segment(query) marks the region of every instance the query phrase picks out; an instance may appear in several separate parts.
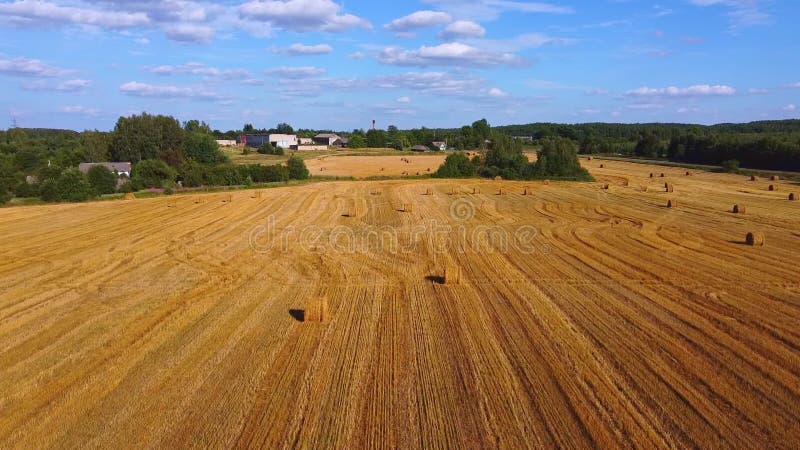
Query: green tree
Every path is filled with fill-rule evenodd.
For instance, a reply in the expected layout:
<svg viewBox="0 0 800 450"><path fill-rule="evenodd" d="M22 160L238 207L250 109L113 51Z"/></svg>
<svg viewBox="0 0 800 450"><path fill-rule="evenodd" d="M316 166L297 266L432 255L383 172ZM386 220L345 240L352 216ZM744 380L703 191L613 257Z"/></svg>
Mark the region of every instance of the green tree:
<svg viewBox="0 0 800 450"><path fill-rule="evenodd" d="M373 129L369 129L366 134L366 143L367 147L372 148L384 148L386 145L386 134L383 130Z"/></svg>
<svg viewBox="0 0 800 450"><path fill-rule="evenodd" d="M506 135L495 133L491 137L490 149L486 152L486 166L493 168L504 178L511 179L519 178L522 174L525 167L529 162L523 153L521 144L517 141Z"/></svg>
<svg viewBox="0 0 800 450"><path fill-rule="evenodd" d="M101 195L114 193L116 191L117 183L117 176L107 168L105 166L97 165L92 167L91 167L86 175L89 185L93 188L95 192Z"/></svg>
<svg viewBox="0 0 800 450"><path fill-rule="evenodd" d="M546 139L542 141L542 148L538 153L537 162L531 167L533 176L541 177L564 178L572 178L580 180L592 180L587 170L581 167L577 157L578 148L575 142L567 138L556 137Z"/></svg>
<svg viewBox="0 0 800 450"><path fill-rule="evenodd" d="M190 120L185 122L184 123L184 130L189 133L201 133L212 134L211 130L209 125L204 122L201 122L197 120Z"/></svg>
<svg viewBox="0 0 800 450"><path fill-rule="evenodd" d="M183 154L188 158L202 163L211 164L222 162L225 160L225 155L219 149L219 147L213 135L200 132L191 132L187 133L183 145Z"/></svg>
<svg viewBox="0 0 800 450"><path fill-rule="evenodd" d="M85 131L81 133L80 140L81 151L85 157L85 162L107 162L109 159L109 152L113 137L111 133L102 132L96 131Z"/></svg>
<svg viewBox="0 0 800 450"><path fill-rule="evenodd" d="M70 168L63 171L52 187L54 191L46 200L51 201L84 202L97 195L87 181L83 173L76 168Z"/></svg>
<svg viewBox="0 0 800 450"><path fill-rule="evenodd" d="M483 149L486 146L485 141L491 138L491 128L486 119L482 119L477 121L472 124L472 135L474 142L475 147Z"/></svg>
<svg viewBox="0 0 800 450"><path fill-rule="evenodd" d="M348 146L349 148L358 149L366 147L366 141L363 133L354 133L350 135Z"/></svg>
<svg viewBox="0 0 800 450"><path fill-rule="evenodd" d="M650 158L659 158L664 151L662 143L655 134L649 133L640 139L635 148L635 154L638 156L642 156Z"/></svg>
<svg viewBox="0 0 800 450"><path fill-rule="evenodd" d="M254 126L252 124L248 123L243 126L243 133L250 134L248 133L253 133L255 130Z"/></svg>
<svg viewBox="0 0 800 450"><path fill-rule="evenodd" d="M301 180L308 179L310 174L304 162L300 157L296 156L291 156L287 162L287 165L290 179L297 179Z"/></svg>
<svg viewBox="0 0 800 450"><path fill-rule="evenodd" d="M12 198L11 189L15 180L15 172L9 158L0 158L0 204L5 204Z"/></svg>
<svg viewBox="0 0 800 450"><path fill-rule="evenodd" d="M292 126L287 123L279 123L276 128L276 132L279 134L294 134L294 130Z"/></svg>
<svg viewBox="0 0 800 450"><path fill-rule="evenodd" d="M134 166L132 177L132 183L136 189L153 188L162 188L166 187L174 181L177 175L177 171L161 160L153 159L142 161Z"/></svg>
<svg viewBox="0 0 800 450"><path fill-rule="evenodd" d="M173 154L181 149L185 133L176 119L166 116L155 116L145 113L139 115L133 115L129 117L119 117L114 130L110 150L112 158L117 161L129 161L135 163L145 160L158 158L163 154Z"/></svg>
<svg viewBox="0 0 800 450"><path fill-rule="evenodd" d="M465 178L474 177L478 171L476 167L463 152L456 152L447 156L444 162L433 176L437 178Z"/></svg>

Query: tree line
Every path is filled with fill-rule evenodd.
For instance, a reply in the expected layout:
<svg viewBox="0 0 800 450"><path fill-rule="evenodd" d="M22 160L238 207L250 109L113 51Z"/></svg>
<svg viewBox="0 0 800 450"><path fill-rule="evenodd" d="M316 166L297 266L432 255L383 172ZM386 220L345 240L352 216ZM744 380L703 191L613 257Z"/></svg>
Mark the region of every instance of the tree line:
<svg viewBox="0 0 800 450"><path fill-rule="evenodd" d="M178 187L245 185L255 183L277 182L308 178L309 174L301 158L291 157L286 165L267 166L251 165L240 166L232 164L227 156L220 151L213 132L206 123L194 120L181 123L172 116L142 114L119 118L112 132L86 131L82 133L66 130L28 129L15 128L0 132L0 205L15 197L38 197L46 201L82 201L117 192L131 192L151 188L165 190L168 194ZM86 174L78 170L78 164L85 162L110 162L132 162L133 168L130 180L102 166L94 166Z"/></svg>

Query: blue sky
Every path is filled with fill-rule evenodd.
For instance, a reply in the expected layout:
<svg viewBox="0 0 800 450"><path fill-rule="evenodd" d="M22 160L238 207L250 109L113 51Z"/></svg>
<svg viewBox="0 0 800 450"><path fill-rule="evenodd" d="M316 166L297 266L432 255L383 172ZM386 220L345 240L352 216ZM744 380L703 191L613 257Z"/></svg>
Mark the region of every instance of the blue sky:
<svg viewBox="0 0 800 450"><path fill-rule="evenodd" d="M110 130L118 117L144 111L206 121L219 130L239 129L245 122L268 128L282 121L303 128L346 130L369 127L374 118L380 127L456 127L484 117L495 125L537 122L670 122L713 123L800 117L800 39L796 28L800 18L800 4L795 0L675 0L656 3L636 0L582 0L542 2L515 0L429 0L394 2L367 0L264 0L208 2L189 0L19 0L0 2L0 109L5 113L0 128L9 127L14 119L19 126Z"/></svg>

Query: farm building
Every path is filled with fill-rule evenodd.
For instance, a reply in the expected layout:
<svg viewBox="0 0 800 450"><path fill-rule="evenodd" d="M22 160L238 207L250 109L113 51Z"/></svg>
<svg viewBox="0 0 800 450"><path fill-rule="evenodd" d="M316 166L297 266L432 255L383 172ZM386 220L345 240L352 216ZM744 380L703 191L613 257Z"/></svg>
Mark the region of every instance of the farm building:
<svg viewBox="0 0 800 450"><path fill-rule="evenodd" d="M95 166L104 166L110 171L120 176L131 177L132 164L129 162L105 162L103 163L83 163L79 164L79 170L84 173L88 173L91 168Z"/></svg>
<svg viewBox="0 0 800 450"><path fill-rule="evenodd" d="M260 148L263 144L268 142L274 146L288 149L298 145L298 140L296 135L280 134L246 134L239 137L239 142L244 145L254 148Z"/></svg>
<svg viewBox="0 0 800 450"><path fill-rule="evenodd" d="M415 152L430 152L431 150L427 146L421 145L416 145L412 147L411 146L411 150Z"/></svg>
<svg viewBox="0 0 800 450"><path fill-rule="evenodd" d="M237 146L237 141L235 140L216 140L218 146L223 147L232 147Z"/></svg>
<svg viewBox="0 0 800 450"><path fill-rule="evenodd" d="M332 133L322 133L324 134L319 134L313 138L314 142L320 145L324 145L334 147L339 147L343 148L348 146L349 139L340 137L339 135Z"/></svg>
<svg viewBox="0 0 800 450"><path fill-rule="evenodd" d="M447 142L445 141L435 141L431 143L432 146L439 149L439 150L444 151L447 149Z"/></svg>

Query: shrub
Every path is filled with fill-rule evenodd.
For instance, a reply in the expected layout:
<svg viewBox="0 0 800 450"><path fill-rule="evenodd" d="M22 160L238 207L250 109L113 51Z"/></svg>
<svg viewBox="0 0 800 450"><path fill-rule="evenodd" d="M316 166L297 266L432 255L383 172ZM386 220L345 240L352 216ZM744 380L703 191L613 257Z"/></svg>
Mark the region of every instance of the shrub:
<svg viewBox="0 0 800 450"><path fill-rule="evenodd" d="M256 150L260 154L270 155L274 155L276 150L274 146L270 143L269 142L265 142Z"/></svg>
<svg viewBox="0 0 800 450"><path fill-rule="evenodd" d="M474 177L477 172L477 168L468 158L463 152L451 153L446 157L445 161L434 174L433 176L437 178L465 178Z"/></svg>
<svg viewBox="0 0 800 450"><path fill-rule="evenodd" d="M737 159L729 159L731 160L726 160L721 163L722 169L724 172L731 173L739 173L740 163Z"/></svg>
<svg viewBox="0 0 800 450"><path fill-rule="evenodd" d="M160 160L144 160L136 165L133 170L133 181L135 189L152 188L161 188L166 186L170 182L174 182L177 175L176 170L169 166L164 162Z"/></svg>
<svg viewBox="0 0 800 450"><path fill-rule="evenodd" d="M95 192L86 180L85 175L75 168L70 168L63 171L60 176L56 179L51 178L42 183L40 190L40 197L44 200L50 202L57 202L61 201L74 202L79 202L86 201L96 196Z"/></svg>
<svg viewBox="0 0 800 450"><path fill-rule="evenodd" d="M86 176L89 184L99 195L115 193L117 184L117 176L104 166L97 165L90 168Z"/></svg>
<svg viewBox="0 0 800 450"><path fill-rule="evenodd" d="M24 180L18 184L14 190L15 197L26 198L31 198L39 196L39 189L38 185L34 184L30 184Z"/></svg>
<svg viewBox="0 0 800 450"><path fill-rule="evenodd" d="M303 180L309 178L309 172L304 162L301 158L296 156L289 157L287 164L288 170L288 174L290 179L296 179Z"/></svg>

